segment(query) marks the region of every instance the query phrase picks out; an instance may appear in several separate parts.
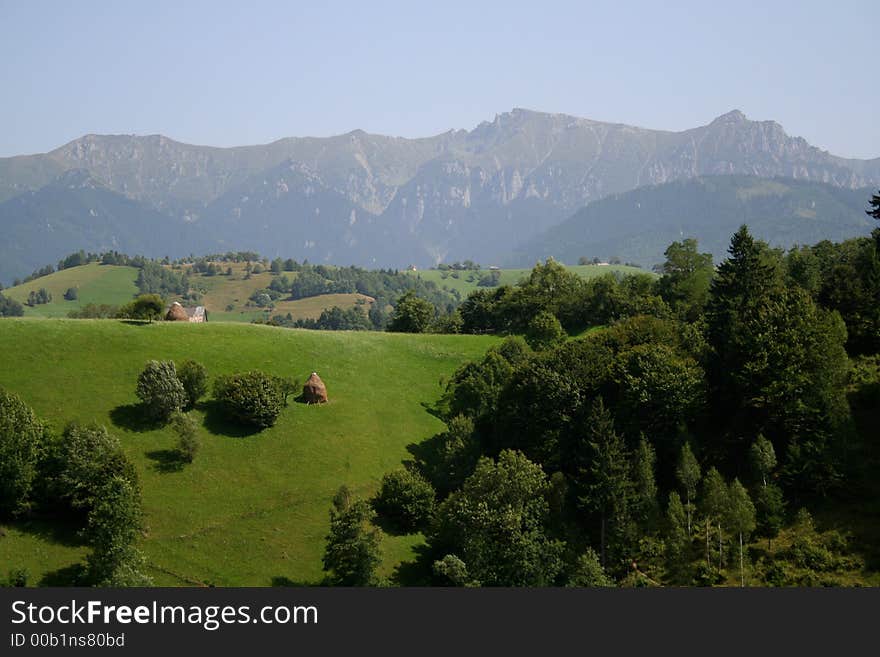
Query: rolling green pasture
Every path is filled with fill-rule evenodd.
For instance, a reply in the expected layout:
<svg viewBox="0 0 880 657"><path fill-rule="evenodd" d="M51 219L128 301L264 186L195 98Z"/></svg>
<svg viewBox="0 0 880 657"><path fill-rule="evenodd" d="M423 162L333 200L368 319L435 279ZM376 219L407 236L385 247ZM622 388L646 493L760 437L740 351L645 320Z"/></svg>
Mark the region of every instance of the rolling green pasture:
<svg viewBox="0 0 880 657"><path fill-rule="evenodd" d="M274 583L314 583L322 577L321 562L331 497L342 483L364 497L373 493L383 473L398 466L408 456L407 445L427 439L443 427L426 409L441 393L439 381L464 361L479 357L495 340L485 336L406 335L369 332L318 332L219 322L204 324L162 323L140 324L106 320L42 320L23 318L0 320L0 385L19 395L59 432L67 421L99 422L117 435L139 471L148 528L140 545L149 563L149 572L158 585L270 585ZM331 402L317 407L291 403L274 427L255 434L226 423L209 399L192 411L200 427L201 450L193 463L178 469L169 455L177 440L169 429L144 426L134 391L137 376L147 359L196 359L207 366L210 376L255 369L302 380L316 370L327 384ZM34 584L55 582L87 552L70 528L32 519L0 526L0 562L4 569L26 567ZM410 558L419 537L385 537L382 573L391 576L397 564Z"/></svg>
<svg viewBox="0 0 880 657"><path fill-rule="evenodd" d="M133 267L109 265L89 264L65 269L18 286L3 290L4 295L24 304L30 292L45 288L52 294L52 301L47 304L41 304L34 307L24 306L25 317L66 317L70 311L78 309L90 303L116 305L121 305L131 301L138 292L135 282L139 270ZM71 287L78 289L78 300L66 301L63 295Z"/></svg>

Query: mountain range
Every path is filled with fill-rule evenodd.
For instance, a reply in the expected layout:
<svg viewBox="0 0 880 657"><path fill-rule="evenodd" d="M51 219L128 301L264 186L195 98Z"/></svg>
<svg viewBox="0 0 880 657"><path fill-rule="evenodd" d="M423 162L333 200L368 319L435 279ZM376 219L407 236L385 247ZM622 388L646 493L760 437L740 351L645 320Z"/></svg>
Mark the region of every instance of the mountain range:
<svg viewBox="0 0 880 657"><path fill-rule="evenodd" d="M328 138L287 138L265 145L222 148L188 145L163 136L87 135L45 154L0 158L0 280L24 274L80 248L97 251L109 248L155 256L252 249L266 255L372 267L428 266L443 261L470 259L493 264L507 261L515 250L522 259L536 256L549 248L539 237L595 201L643 187L714 176L777 177L847 189L880 186L880 159L862 160L839 158L788 134L774 121L750 121L739 110L726 113L708 124L680 132L661 131L516 108L470 130L454 130L429 138L411 139L373 135L359 130ZM646 263L658 256L649 248L640 258Z"/></svg>

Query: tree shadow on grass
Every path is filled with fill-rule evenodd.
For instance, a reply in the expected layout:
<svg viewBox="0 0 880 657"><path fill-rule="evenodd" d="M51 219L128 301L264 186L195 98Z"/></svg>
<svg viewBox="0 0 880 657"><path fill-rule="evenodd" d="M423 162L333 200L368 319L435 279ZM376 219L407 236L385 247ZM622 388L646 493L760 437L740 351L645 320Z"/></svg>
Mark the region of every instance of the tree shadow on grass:
<svg viewBox="0 0 880 657"><path fill-rule="evenodd" d="M62 587L81 586L88 585L87 579L87 571L85 565L81 563L76 563L45 573L39 582L39 586L44 587Z"/></svg>
<svg viewBox="0 0 880 657"><path fill-rule="evenodd" d="M375 517L372 522L377 527L381 529L383 533L393 536L403 536L412 533L410 530L402 528L394 519L388 518L382 515L377 512Z"/></svg>
<svg viewBox="0 0 880 657"><path fill-rule="evenodd" d="M153 468L157 471L164 474L178 472L182 471L186 463L178 451L173 449L165 449L163 450L155 450L144 453L146 457L153 461Z"/></svg>
<svg viewBox="0 0 880 657"><path fill-rule="evenodd" d="M426 544L422 543L412 547L416 558L411 561L404 561L398 564L391 576L391 582L398 586L431 586L433 582L433 564L437 557Z"/></svg>
<svg viewBox="0 0 880 657"><path fill-rule="evenodd" d="M255 427L241 424L231 420L225 412L221 403L215 400L207 400L197 404L196 408L204 413L204 419L203 426L212 434L239 438L248 437L259 433L262 429Z"/></svg>
<svg viewBox="0 0 880 657"><path fill-rule="evenodd" d="M438 403L430 403L423 401L419 403L426 411L429 414L445 422L444 414L438 406Z"/></svg>
<svg viewBox="0 0 880 657"><path fill-rule="evenodd" d="M141 403L118 406L110 411L110 416L111 420L115 426L135 432L140 433L155 430L163 427L162 423L154 419L150 418L145 405Z"/></svg>
<svg viewBox="0 0 880 657"><path fill-rule="evenodd" d="M413 459L403 461L404 466L414 466L419 470L432 470L435 465L443 462L444 451L446 440L444 433L438 433L426 439L419 443L409 443L406 447L407 452L412 455Z"/></svg>
<svg viewBox="0 0 880 657"><path fill-rule="evenodd" d="M5 527L12 528L20 532L36 537L45 543L59 545L67 547L81 547L85 544L78 534L83 525L82 519L77 520L55 516L41 515L22 518L5 523ZM70 565L44 574L37 584L41 586L71 586L82 585L85 581L85 566L81 563L74 563ZM14 563L10 561L9 566L14 567ZM0 537L4 534L0 528Z"/></svg>
<svg viewBox="0 0 880 657"><path fill-rule="evenodd" d="M312 582L300 580L294 580L284 576L276 576L271 578L271 587L320 587L329 585L325 578L316 582Z"/></svg>
<svg viewBox="0 0 880 657"><path fill-rule="evenodd" d="M56 516L45 516L41 515L18 519L5 525L27 534L37 537L43 541L67 547L77 547L84 544L79 535L79 530L83 527L84 519L76 520L60 518Z"/></svg>

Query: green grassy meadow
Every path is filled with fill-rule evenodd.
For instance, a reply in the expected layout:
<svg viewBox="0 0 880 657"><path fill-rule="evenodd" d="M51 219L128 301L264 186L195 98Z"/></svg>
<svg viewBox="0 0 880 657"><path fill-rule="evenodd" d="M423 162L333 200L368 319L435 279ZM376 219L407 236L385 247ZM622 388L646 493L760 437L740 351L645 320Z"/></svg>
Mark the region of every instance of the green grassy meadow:
<svg viewBox="0 0 880 657"><path fill-rule="evenodd" d="M96 263L84 265L62 270L15 287L2 290L4 295L24 304L30 292L45 288L52 294L52 301L47 304L42 304L32 307L24 306L25 317L66 317L70 311L78 309L90 303L98 304L121 305L131 301L138 292L135 282L139 271L134 267L107 265ZM71 287L78 289L78 299L71 301L64 300L64 293Z"/></svg>
<svg viewBox="0 0 880 657"><path fill-rule="evenodd" d="M66 269L2 291L4 295L25 304L30 292L45 288L52 294L52 302L31 307L24 305L25 317L60 318L90 303L120 306L132 300L139 293L135 283L139 271L133 267L91 264ZM209 276L193 274L190 285L203 293L202 304L208 309L210 321L248 322L267 319L267 311L254 306L247 306L248 299L253 292L268 287L274 277L269 272L254 274L245 280L244 263L232 263L233 275L229 277L222 275ZM293 301L278 300L268 316L290 313L294 319L318 318L323 310L338 306L346 310L359 304L371 304L373 298L359 294L327 294ZM64 294L71 286L78 290L78 300L70 301L64 300ZM286 272L287 278L295 278L296 273Z"/></svg>
<svg viewBox="0 0 880 657"><path fill-rule="evenodd" d="M439 381L466 360L479 357L496 339L485 336L410 335L364 332L318 332L219 322L204 324L157 323L140 324L106 320L39 320L23 318L0 320L0 385L17 394L58 432L68 421L99 422L118 437L139 472L148 529L140 545L149 563L149 572L157 585L270 585L274 583L315 583L321 578L321 559L331 497L342 483L364 497L373 493L382 475L408 457L407 445L425 440L443 427L426 409L441 393ZM210 376L255 369L303 381L314 369L327 384L331 402L317 407L291 403L273 428L252 434L226 422L208 398L195 409L202 446L194 462L178 469L169 456L177 440L170 429L145 426L134 393L137 376L148 359L196 359L207 366ZM4 569L27 567L33 584L53 582L87 553L72 529L33 519L8 523L0 528L0 562ZM410 558L418 536L384 538L382 573L391 576L397 564Z"/></svg>

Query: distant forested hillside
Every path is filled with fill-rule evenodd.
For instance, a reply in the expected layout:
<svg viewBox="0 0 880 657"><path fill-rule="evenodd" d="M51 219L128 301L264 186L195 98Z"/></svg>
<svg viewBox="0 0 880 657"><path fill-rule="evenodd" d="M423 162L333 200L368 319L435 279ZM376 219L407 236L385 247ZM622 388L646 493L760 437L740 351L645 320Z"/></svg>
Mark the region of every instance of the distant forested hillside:
<svg viewBox="0 0 880 657"><path fill-rule="evenodd" d="M591 203L564 222L518 248L512 264L527 265L550 256L567 263L574 263L583 257L615 258L649 267L663 262L663 252L671 242L688 237L697 237L703 250L712 253L716 263L724 258L730 234L745 222L757 237L776 247L788 248L795 244L813 244L825 239L839 241L869 234L873 224L864 211L869 193L864 189L846 189L822 183L779 178L765 179L747 176L710 176L640 188Z"/></svg>
<svg viewBox="0 0 880 657"><path fill-rule="evenodd" d="M66 173L50 184L36 191L27 192L0 204L0 226L3 236L0 246L0 282L8 284L16 278L25 276L37 268L56 261L79 249L94 252L116 250L153 257L179 257L198 247L199 241L192 226L174 219L143 202L131 199L111 190L82 170L73 170Z"/></svg>

